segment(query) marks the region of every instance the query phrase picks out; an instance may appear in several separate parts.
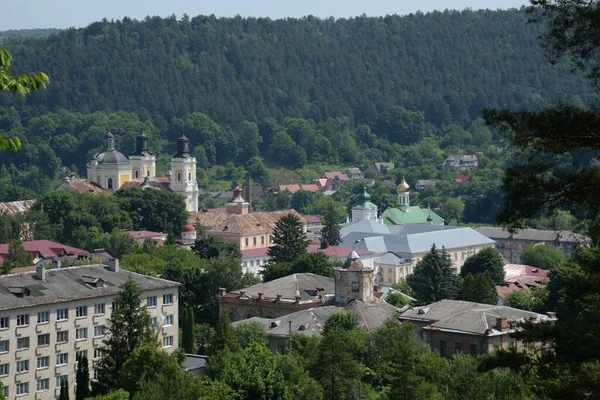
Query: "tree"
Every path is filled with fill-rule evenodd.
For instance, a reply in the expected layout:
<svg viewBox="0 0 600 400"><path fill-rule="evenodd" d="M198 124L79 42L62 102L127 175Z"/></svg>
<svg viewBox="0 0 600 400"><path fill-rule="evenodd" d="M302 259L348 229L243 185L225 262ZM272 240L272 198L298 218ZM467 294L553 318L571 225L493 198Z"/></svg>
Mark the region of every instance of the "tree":
<svg viewBox="0 0 600 400"><path fill-rule="evenodd" d="M454 272L450 258L444 249L438 250L434 244L429 252L416 264L413 274L407 277L407 282L409 286L414 292L417 299L426 303L435 302L444 299L452 299L457 296L459 288L459 282L458 277Z"/></svg>
<svg viewBox="0 0 600 400"><path fill-rule="evenodd" d="M386 136L390 142L408 145L418 142L424 137L424 118L422 113L407 110L400 106L397 106L386 109L377 119L377 132Z"/></svg>
<svg viewBox="0 0 600 400"><path fill-rule="evenodd" d="M550 270L564 263L566 259L563 254L559 251L552 249L550 245L546 244L539 244L530 246L524 249L519 255L521 263L527 265L542 269Z"/></svg>
<svg viewBox="0 0 600 400"><path fill-rule="evenodd" d="M195 321L194 310L191 306L182 310L182 316L181 320L182 324L182 348L186 353L191 354L196 354L197 349L196 345L195 330Z"/></svg>
<svg viewBox="0 0 600 400"><path fill-rule="evenodd" d="M60 391L59 400L69 400L69 387L68 378L64 378L66 379L61 379L61 384Z"/></svg>
<svg viewBox="0 0 600 400"><path fill-rule="evenodd" d="M255 342L265 346L268 344L267 335L264 326L260 322L251 320L240 324L234 328L235 336L237 341L242 348L243 349L247 347L252 343Z"/></svg>
<svg viewBox="0 0 600 400"><path fill-rule="evenodd" d="M270 262L291 262L303 254L305 254L308 243L304 229L302 224L297 216L290 213L280 218L276 223L273 230L273 245L269 248L267 253L270 258Z"/></svg>
<svg viewBox="0 0 600 400"><path fill-rule="evenodd" d="M291 208L295 210L299 213L305 213L305 210L313 204L315 196L314 194L305 190L300 190L296 192L291 196Z"/></svg>
<svg viewBox="0 0 600 400"><path fill-rule="evenodd" d="M225 350L234 351L238 350L240 347L236 340L235 333L231 324L232 322L226 310L224 310L221 314L215 329L215 334L213 338L212 349L213 352L217 352Z"/></svg>
<svg viewBox="0 0 600 400"><path fill-rule="evenodd" d="M88 359L86 355L82 355L77 359L76 383L75 400L84 400L90 397L91 393L90 389L89 368L89 364Z"/></svg>
<svg viewBox="0 0 600 400"><path fill-rule="evenodd" d="M464 202L459 199L455 198L450 198L444 203L443 216L446 221L454 219L459 223L462 219L465 206L464 207Z"/></svg>
<svg viewBox="0 0 600 400"><path fill-rule="evenodd" d="M287 276L291 274L291 263L283 262L270 262L261 273L263 282L267 282Z"/></svg>
<svg viewBox="0 0 600 400"><path fill-rule="evenodd" d="M463 278L459 296L460 300L475 302L479 303L496 305L498 302L498 296L496 290L496 285L492 279L489 271L485 271L474 275L470 273Z"/></svg>
<svg viewBox="0 0 600 400"><path fill-rule="evenodd" d="M104 395L100 395L92 397L88 397L88 400L130 400L130 396L128 392L127 392L122 389L119 389L112 391Z"/></svg>
<svg viewBox="0 0 600 400"><path fill-rule="evenodd" d="M407 305L408 303L407 301L401 293L395 292L393 292L388 294L385 298L385 300L387 303L399 308L401 308Z"/></svg>
<svg viewBox="0 0 600 400"><path fill-rule="evenodd" d="M496 285L504 283L505 274L504 271L504 263L500 254L494 247L487 247L483 249L467 258L461 269L461 275L463 278L470 274L475 275L483 273L487 271L492 280Z"/></svg>
<svg viewBox="0 0 600 400"><path fill-rule="evenodd" d="M142 292L138 284L130 279L121 286L121 292L115 297L115 306L107 323L107 338L104 342L103 350L104 355L98 364L98 380L93 383L94 392L100 394L107 394L110 390L118 387L118 381L124 364L135 349L144 345L158 345L157 335L145 306L141 298Z"/></svg>
<svg viewBox="0 0 600 400"><path fill-rule="evenodd" d="M33 265L33 258L24 248L20 240L11 240L9 244L9 248L7 257L2 265L2 273L5 274L10 273L11 269L27 266Z"/></svg>
<svg viewBox="0 0 600 400"><path fill-rule="evenodd" d="M510 307L540 313L544 313L548 310L546 303L548 300L548 289L544 286L539 286L529 290L515 291L507 295L504 301L504 305Z"/></svg>
<svg viewBox="0 0 600 400"><path fill-rule="evenodd" d="M340 214L334 203L330 202L327 206L325 213L322 218L323 225L322 232L322 239L326 240L329 244L333 246L337 246L341 242L340 229L340 223L344 216Z"/></svg>
<svg viewBox="0 0 600 400"><path fill-rule="evenodd" d="M193 252L202 258L215 258L222 254L228 254L236 258L241 258L241 254L238 246L233 243L226 243L215 239L205 233L201 233L197 238L192 248Z"/></svg>
<svg viewBox="0 0 600 400"><path fill-rule="evenodd" d="M23 74L19 76L11 76L9 71L12 61L12 54L7 50L0 50L0 91L9 91L18 94L23 97L32 92L44 88L49 81L48 76L42 72L31 73ZM0 151L4 151L8 150L12 153L18 152L21 147L21 143L18 137L7 137L0 134Z"/></svg>
<svg viewBox="0 0 600 400"><path fill-rule="evenodd" d="M316 252L302 255L290 264L290 273L311 273L334 278L334 268L343 266L341 261L331 261L328 256L321 252Z"/></svg>

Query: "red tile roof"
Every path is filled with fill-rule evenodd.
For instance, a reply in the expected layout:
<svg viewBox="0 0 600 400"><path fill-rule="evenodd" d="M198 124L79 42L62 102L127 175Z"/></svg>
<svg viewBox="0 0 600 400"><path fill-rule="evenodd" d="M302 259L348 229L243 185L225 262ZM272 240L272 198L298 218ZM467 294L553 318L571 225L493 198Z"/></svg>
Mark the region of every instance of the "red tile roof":
<svg viewBox="0 0 600 400"><path fill-rule="evenodd" d="M131 237L135 239L141 239L158 237L162 237L166 236L166 234L159 232L155 232L143 230L141 231L127 231L126 233Z"/></svg>
<svg viewBox="0 0 600 400"><path fill-rule="evenodd" d="M471 179L471 175L465 174L460 174L456 176L454 180L458 183L464 183L470 180Z"/></svg>
<svg viewBox="0 0 600 400"><path fill-rule="evenodd" d="M293 194L297 192L298 191L302 190L314 193L319 192L319 187L315 184L289 184L287 185L279 185L279 186L278 190L281 192L287 190L291 193Z"/></svg>
<svg viewBox="0 0 600 400"><path fill-rule="evenodd" d="M4 202L0 203L0 214L7 213L13 215L24 213L28 211L32 207L36 200L20 200L22 201Z"/></svg>
<svg viewBox="0 0 600 400"><path fill-rule="evenodd" d="M282 217L291 213L298 217L302 224L306 224L306 220L298 213L293 210L287 210L268 212L262 212L243 214L211 213L202 211L196 212L190 212L190 216L189 223L193 224L198 223L202 226L209 228L208 233L228 233L235 234L258 233L268 233L272 231L276 222Z"/></svg>
<svg viewBox="0 0 600 400"><path fill-rule="evenodd" d="M319 244L309 244L307 251L309 253L321 252L330 257L335 258L346 259L353 250L352 248L345 247L339 246L329 246L323 250ZM359 256L373 254L373 252L365 250L354 250Z"/></svg>
<svg viewBox="0 0 600 400"><path fill-rule="evenodd" d="M325 178L335 180L336 178L341 181L349 181L349 179L347 175L338 171L334 172L325 172L324 175Z"/></svg>
<svg viewBox="0 0 600 400"><path fill-rule="evenodd" d="M90 253L84 250L65 245L47 240L35 240L33 241L23 242L23 246L26 251L34 257L45 259L52 259L69 255L90 257ZM8 254L9 244L0 244L0 263L4 262L5 259Z"/></svg>
<svg viewBox="0 0 600 400"><path fill-rule="evenodd" d="M242 255L242 259L243 258L257 257L266 256L268 251L268 247L263 247L265 248L260 248L243 250L241 251Z"/></svg>
<svg viewBox="0 0 600 400"><path fill-rule="evenodd" d="M321 219L319 216L313 215L303 215L304 219L309 223L321 223Z"/></svg>
<svg viewBox="0 0 600 400"><path fill-rule="evenodd" d="M105 190L97 184L83 179L70 179L72 180L66 181L57 188L57 190L72 190L77 191L84 194L105 195L109 196L113 194L113 192Z"/></svg>

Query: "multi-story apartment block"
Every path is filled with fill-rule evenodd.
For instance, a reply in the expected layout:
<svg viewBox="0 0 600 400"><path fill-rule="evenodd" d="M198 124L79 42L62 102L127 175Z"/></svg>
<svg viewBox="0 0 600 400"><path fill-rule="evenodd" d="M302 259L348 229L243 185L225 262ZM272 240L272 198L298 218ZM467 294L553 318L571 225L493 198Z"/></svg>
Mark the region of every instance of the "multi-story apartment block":
<svg viewBox="0 0 600 400"><path fill-rule="evenodd" d="M102 354L108 320L121 285L129 280L136 282L142 289L144 302L157 330L160 344L165 351L172 351L178 347L178 283L121 270L118 261L113 259L106 265L92 265L49 270L39 267L33 272L0 276L0 379L3 384L3 394L8 399L56 399L60 392L61 380L68 379L70 389L70 398L74 398L75 375L77 367L77 359L80 354L86 354L90 363L90 374L96 374L95 364Z"/></svg>

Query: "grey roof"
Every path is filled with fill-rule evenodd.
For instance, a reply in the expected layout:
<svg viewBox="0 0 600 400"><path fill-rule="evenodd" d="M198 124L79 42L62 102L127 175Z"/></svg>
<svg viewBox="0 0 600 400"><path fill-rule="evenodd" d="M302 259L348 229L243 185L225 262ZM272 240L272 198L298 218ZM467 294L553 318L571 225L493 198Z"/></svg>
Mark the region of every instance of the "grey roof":
<svg viewBox="0 0 600 400"><path fill-rule="evenodd" d="M272 319L262 318L253 318L240 321L233 323L233 327L251 321L256 321L261 323L264 327L268 336L285 337L289 337L289 321L292 321L292 333L298 333L309 336L320 335L324 326L325 321L331 314L344 309L355 313L360 317L362 326L369 332L377 328L387 319L398 314L399 309L378 299L372 303L367 303L357 300L352 300L345 306L329 305L325 303L321 306L308 309L285 315L279 318Z"/></svg>
<svg viewBox="0 0 600 400"><path fill-rule="evenodd" d="M422 186L436 186L436 182L432 180L418 180L417 183L418 184Z"/></svg>
<svg viewBox="0 0 600 400"><path fill-rule="evenodd" d="M181 284L171 281L139 274L123 270L116 272L109 270L105 265L89 265L56 269L46 269L46 282L37 279L35 271L21 274L13 274L0 276L0 310L4 310L45 304L49 304L93 297L117 295L120 291L120 286L130 279L139 284L142 290L149 290L173 287L179 286ZM84 282L91 278L97 278L104 281L104 287L94 288ZM14 293L15 288L27 288L30 292L29 296L23 297L17 297ZM8 289L13 287L13 293Z"/></svg>
<svg viewBox="0 0 600 400"><path fill-rule="evenodd" d="M391 265L396 266L404 265L407 263L401 258L392 253L385 253L380 259L379 264Z"/></svg>
<svg viewBox="0 0 600 400"><path fill-rule="evenodd" d="M341 246L367 250L382 254L386 252L409 254L418 254L428 252L434 243L439 248L444 247L448 249L464 248L472 246L493 245L494 241L471 228L455 226L446 226L422 224L413 224L398 226L389 226L379 223L365 220L355 224L348 225L341 230L342 239Z"/></svg>
<svg viewBox="0 0 600 400"><path fill-rule="evenodd" d="M561 231L529 229L523 229L512 233L504 228L498 227L486 227L485 226L475 228L475 230L484 235L493 239L506 239L525 240L545 242L572 242L584 244L590 243L591 239L582 235L565 230Z"/></svg>
<svg viewBox="0 0 600 400"><path fill-rule="evenodd" d="M129 164L129 161L125 155L114 149L108 149L98 153L95 157L99 164Z"/></svg>
<svg viewBox="0 0 600 400"><path fill-rule="evenodd" d="M517 309L509 307L454 300L444 300L425 306L417 307L409 309L400 316L400 320L419 321L426 323L431 327L443 330L459 331L465 333L480 335L484 335L487 330L491 330L492 334L501 334L504 333L495 329L496 319L502 317L506 317L508 321L513 321L522 322L534 318L538 321L547 321L551 319L548 316L532 312Z"/></svg>
<svg viewBox="0 0 600 400"><path fill-rule="evenodd" d="M362 172L359 168L353 167L355 168L348 168L347 172L350 172L352 174L361 174Z"/></svg>
<svg viewBox="0 0 600 400"><path fill-rule="evenodd" d="M230 293L239 293L244 290L246 296L258 296L258 293L263 293L263 297L270 298L276 298L277 295L282 295L284 299L295 299L295 296L301 296L303 301L316 298L320 295L322 296L335 294L335 283L333 278L310 273L298 273L290 275L271 281L256 285L243 289L233 291ZM315 293L316 288L323 289L323 290Z"/></svg>
<svg viewBox="0 0 600 400"><path fill-rule="evenodd" d="M183 369L187 372L192 371L198 369L203 369L207 362L209 356L202 355L190 354L186 354L186 357L182 364Z"/></svg>

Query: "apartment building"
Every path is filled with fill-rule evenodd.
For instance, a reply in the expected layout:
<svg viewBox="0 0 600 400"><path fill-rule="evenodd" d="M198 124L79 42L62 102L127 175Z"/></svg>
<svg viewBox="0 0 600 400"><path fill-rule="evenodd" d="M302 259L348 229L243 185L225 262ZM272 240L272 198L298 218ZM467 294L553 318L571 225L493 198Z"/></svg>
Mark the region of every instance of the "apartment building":
<svg viewBox="0 0 600 400"><path fill-rule="evenodd" d="M148 311L157 330L160 343L166 352L178 348L178 283L166 280L120 270L118 260L111 259L107 265L93 265L54 269L39 267L33 272L0 276L0 379L4 385L2 390L6 399L29 399L54 400L60 395L61 380L67 379L70 387L70 397L74 399L74 390L77 359L80 354L87 355L90 365L90 374L96 374L95 364L102 354L107 324L121 285L131 279L141 287Z"/></svg>

